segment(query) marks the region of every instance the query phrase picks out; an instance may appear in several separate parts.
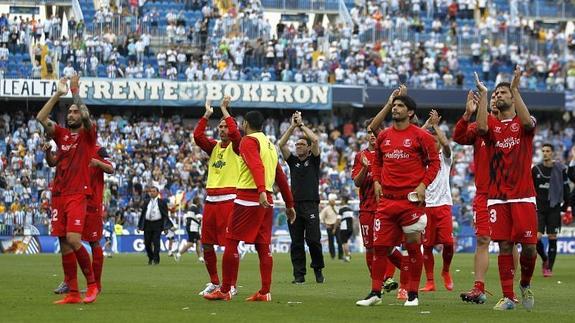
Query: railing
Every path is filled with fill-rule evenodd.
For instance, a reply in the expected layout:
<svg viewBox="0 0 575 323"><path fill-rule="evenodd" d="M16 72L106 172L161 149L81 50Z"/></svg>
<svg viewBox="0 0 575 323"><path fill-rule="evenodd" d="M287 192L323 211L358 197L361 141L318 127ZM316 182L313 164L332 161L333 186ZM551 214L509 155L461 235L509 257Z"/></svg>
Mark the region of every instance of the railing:
<svg viewBox="0 0 575 323"><path fill-rule="evenodd" d="M284 10L292 10L304 12L305 11L332 11L337 12L339 9L339 0L262 0L261 2L263 7L267 10L271 9Z"/></svg>
<svg viewBox="0 0 575 323"><path fill-rule="evenodd" d="M517 11L520 16L538 18L545 18L566 19L575 18L575 5L573 1L563 0L534 0L528 1L517 1ZM510 8L510 12L514 10L514 8Z"/></svg>

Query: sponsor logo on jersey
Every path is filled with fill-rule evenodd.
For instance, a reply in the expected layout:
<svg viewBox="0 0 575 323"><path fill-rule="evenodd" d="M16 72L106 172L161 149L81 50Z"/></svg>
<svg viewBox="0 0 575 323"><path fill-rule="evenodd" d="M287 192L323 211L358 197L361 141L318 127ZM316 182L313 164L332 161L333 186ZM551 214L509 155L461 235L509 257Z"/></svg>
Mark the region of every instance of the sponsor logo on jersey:
<svg viewBox="0 0 575 323"><path fill-rule="evenodd" d="M385 154L385 158L390 159L407 159L411 156L409 154L400 149L396 149L392 152L389 152Z"/></svg>
<svg viewBox="0 0 575 323"><path fill-rule="evenodd" d="M61 146L61 150L64 151L69 151L71 149L76 149L78 144L76 143L68 145L66 145L62 144Z"/></svg>
<svg viewBox="0 0 575 323"><path fill-rule="evenodd" d="M510 137L506 138L502 141L497 141L495 145L495 147L505 149L512 149L515 145L519 145L520 143L520 138L519 138Z"/></svg>
<svg viewBox="0 0 575 323"><path fill-rule="evenodd" d="M497 126L496 126L494 130L495 133L501 133L501 127Z"/></svg>

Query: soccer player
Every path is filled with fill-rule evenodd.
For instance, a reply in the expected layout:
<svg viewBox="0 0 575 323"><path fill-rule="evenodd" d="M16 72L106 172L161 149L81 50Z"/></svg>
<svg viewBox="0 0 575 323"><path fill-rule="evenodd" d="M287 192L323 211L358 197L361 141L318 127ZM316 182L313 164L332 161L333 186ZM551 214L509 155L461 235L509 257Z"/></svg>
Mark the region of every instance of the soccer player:
<svg viewBox="0 0 575 323"><path fill-rule="evenodd" d="M240 166L239 148L241 136L235 121L228 111L230 97L226 96L222 102L220 107L223 117L218 126L220 141L208 138L204 133L209 119L213 113L213 108L207 100L204 115L199 121L194 132L194 139L197 145L210 156L208 167L207 187L207 194L204 207L203 222L201 235L206 268L210 277L210 281L198 295L208 294L221 286L217 268L217 257L214 249L214 245L226 246L226 229L236 196L236 186L238 182ZM235 282L233 282L232 294L236 294Z"/></svg>
<svg viewBox="0 0 575 323"><path fill-rule="evenodd" d="M373 189L373 176L372 167L375 156L376 134L369 126L374 119L369 119L364 123L367 130L368 147L355 156L352 172L352 176L355 186L359 188L359 197L360 203L359 220L363 243L366 250L365 255L367 265L371 278L374 252L373 251L373 227L374 219L377 208L377 203ZM395 270L394 266L386 266L384 289L387 293L398 288L398 284L393 279L393 275ZM392 254L397 256L396 249ZM401 254L399 254L399 262L401 262Z"/></svg>
<svg viewBox="0 0 575 323"><path fill-rule="evenodd" d="M92 251L92 267L99 292L102 292L101 280L104 258L102 247L100 243L103 231L103 218L102 220L103 207L102 203L104 186L104 173L113 174L114 168L110 161L106 160L109 156L103 147L96 146L94 156L90 162L92 196L88 200L86 221L82 235L82 240L89 243ZM46 154L47 163L52 167L57 165L57 157L50 152ZM64 280L55 291L57 293L65 293L70 289Z"/></svg>
<svg viewBox="0 0 575 323"><path fill-rule="evenodd" d="M259 111L251 111L246 114L242 125L245 134L240 145L241 158L240 175L237 187L237 196L229 222L227 230L227 242L223 258L223 282L222 287L203 297L209 300L230 300L232 296L230 292L231 284L237 277L239 263L238 246L239 242L254 243L259 256L261 281L261 289L245 300L271 302L270 291L273 261L270 249L273 217L272 196L274 182L278 184L286 205L286 214L290 223L295 221L295 211L293 207L293 198L285 175L278 161L278 155L275 147L269 140L262 131L264 116Z"/></svg>
<svg viewBox="0 0 575 323"><path fill-rule="evenodd" d="M466 111L456 125L453 135L453 140L459 144L464 145L473 145L474 149L475 180L476 192L473 202L474 218L474 224L476 239L476 250L474 260L474 273L475 279L474 286L471 290L460 294L463 301L472 302L482 304L486 301L485 288L485 275L487 271L489 262L489 244L491 240L490 235L489 220L489 216L487 208L487 196L489 176L489 160L485 143L483 139L478 133L476 122L470 123L471 118L477 109L480 97L469 90L466 105ZM493 108L496 100L494 91L492 97Z"/></svg>
<svg viewBox="0 0 575 323"><path fill-rule="evenodd" d="M501 83L496 86L496 105L501 120L488 116L487 105L487 88L480 82L476 74L476 81L481 97L477 115L477 128L485 140L490 160L489 166L488 205L491 229L491 238L499 244L498 264L503 297L494 307L495 310L509 310L515 308L513 287L514 267L512 252L515 243L522 243L522 249L520 258L521 276L520 284L523 306L529 311L533 308L534 298L530 285L536 261L537 223L535 190L532 177L525 175L530 173L533 153L532 146L536 121L530 114L520 95L519 86L522 70L517 66L511 83Z"/></svg>
<svg viewBox="0 0 575 323"><path fill-rule="evenodd" d="M476 192L473 203L474 217L474 224L476 239L476 250L474 260L474 287L468 291L460 294L462 300L468 302L473 302L479 304L483 304L487 300L485 292L485 277L489 263L489 245L491 240L490 233L489 215L487 205L487 197L489 177L489 163L490 161L485 143L482 137L479 135L476 122L470 123L470 119L477 110L480 98L479 94L470 91L467 97L465 113L456 125L453 136L453 140L458 143L464 145L474 145L474 156L475 174L474 179L476 188ZM497 100L495 91L491 94L490 105L490 114L496 118L500 118L496 105ZM513 249L514 268L518 268L518 253L515 245ZM519 302L514 298L515 303Z"/></svg>
<svg viewBox="0 0 575 323"><path fill-rule="evenodd" d="M198 259L198 261L203 263L205 259L201 256L200 239L200 231L202 219L202 215L199 209L200 200L198 196L193 198L192 202L184 216L187 234L188 234L188 239L185 245L182 246L174 256L176 261L180 260L182 254L186 252L190 248L194 245Z"/></svg>
<svg viewBox="0 0 575 323"><path fill-rule="evenodd" d="M557 235L561 229L561 211L566 208L569 201L570 191L566 167L561 163L554 160L554 146L548 142L542 145L543 162L537 165L532 168L532 177L535 185L538 222L537 245L537 251L543 261L542 265L543 277L552 277L552 271L556 256L557 248ZM546 254L541 239L545 233L548 237L548 254Z"/></svg>
<svg viewBox="0 0 575 323"><path fill-rule="evenodd" d="M381 304L381 291L388 255L394 246L399 245L404 235L409 258L408 269L409 274L408 299L403 306L419 306L418 291L423 262L421 251L421 234L426 226L427 220L424 209L425 197L425 189L432 183L440 169L439 158L434 138L426 131L409 122L416 110L416 103L408 95L390 96L392 103L391 113L393 122L392 126L380 132L377 138L376 149L376 156L372 170L374 175L374 190L378 205L374 221L374 259L372 267L372 282L371 291L365 299L355 303L360 306L369 306Z"/></svg>
<svg viewBox="0 0 575 323"><path fill-rule="evenodd" d="M52 190L52 202L51 235L59 237L65 280L70 290L63 299L55 302L56 304L91 303L97 299L98 289L94 276L90 256L82 244L81 240L86 218L88 197L93 194L90 179L90 164L96 144L97 137L96 126L92 123L88 109L79 99L78 94L79 76L73 76L70 83L70 87L76 102L68 107L67 122L67 128L63 128L50 119L49 116L54 106L68 91L68 86L65 79L60 80L57 91L48 101L38 113L36 118L42 125L48 136L52 137L58 146L56 172ZM79 264L88 284L86 296L82 299L78 289L77 274L77 263Z"/></svg>
<svg viewBox="0 0 575 323"><path fill-rule="evenodd" d="M423 129L431 128L433 134L436 139L441 168L437 176L431 184L426 188L426 206L425 211L427 218L427 225L425 231L423 244L424 248L424 263L427 281L424 287L420 291L428 292L436 290L434 280L434 259L433 250L435 245L442 244L443 248L442 252L443 264L441 275L443 279L445 288L451 292L453 289L453 281L449 272L450 266L453 256L454 251L453 240L452 200L449 180L452 161L450 144L444 132L440 129L439 124L441 118L436 110L432 110L428 119L422 128Z"/></svg>

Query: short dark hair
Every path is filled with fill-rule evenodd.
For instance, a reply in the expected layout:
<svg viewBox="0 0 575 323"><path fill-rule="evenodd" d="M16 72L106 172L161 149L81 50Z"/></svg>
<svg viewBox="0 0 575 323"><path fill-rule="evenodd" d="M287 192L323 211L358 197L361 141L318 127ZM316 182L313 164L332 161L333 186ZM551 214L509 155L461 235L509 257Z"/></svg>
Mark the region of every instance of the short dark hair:
<svg viewBox="0 0 575 323"><path fill-rule="evenodd" d="M499 88L504 87L509 88L507 89L511 90L511 84L508 82L501 82L497 84L494 90L494 92Z"/></svg>
<svg viewBox="0 0 575 323"><path fill-rule="evenodd" d="M301 136L297 139L300 140L305 140L308 146L311 146L312 143L311 139L305 136Z"/></svg>
<svg viewBox="0 0 575 323"><path fill-rule="evenodd" d="M542 148L547 147L549 147L553 153L554 151L554 145L550 143L546 142L548 143L544 143L542 146Z"/></svg>
<svg viewBox="0 0 575 323"><path fill-rule="evenodd" d="M244 120L247 121L251 129L256 130L262 130L263 127L264 117L262 113L258 111L253 110L249 112L244 116Z"/></svg>
<svg viewBox="0 0 575 323"><path fill-rule="evenodd" d="M407 108L410 111L415 111L417 107L417 106L414 100L410 97L406 95L401 95L396 97L395 97L394 101L396 100L400 100Z"/></svg>

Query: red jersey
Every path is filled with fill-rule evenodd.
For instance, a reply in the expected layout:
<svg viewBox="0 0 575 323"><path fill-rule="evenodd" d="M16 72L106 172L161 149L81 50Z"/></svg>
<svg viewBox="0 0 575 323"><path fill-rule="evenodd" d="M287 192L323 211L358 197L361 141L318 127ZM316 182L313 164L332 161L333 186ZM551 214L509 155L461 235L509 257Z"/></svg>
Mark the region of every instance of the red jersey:
<svg viewBox="0 0 575 323"><path fill-rule="evenodd" d="M531 171L533 151L533 140L535 128L526 131L517 115L513 119L500 121L495 118L488 118L488 132L484 136L486 143L490 160L489 165L488 199L506 200L536 197ZM533 125L535 126L536 122L532 116Z"/></svg>
<svg viewBox="0 0 575 323"><path fill-rule="evenodd" d="M102 206L104 186L104 171L99 167L90 167L90 171L92 195L88 200L88 206L93 208L97 208L99 215L102 211ZM108 165L111 165L111 163L105 159L99 156L96 151L93 158L94 158Z"/></svg>
<svg viewBox="0 0 575 323"><path fill-rule="evenodd" d="M52 191L56 194L63 195L80 194L91 195L92 193L90 177L91 173L89 168L89 164L95 148L97 137L95 124L91 129L82 129L77 133L73 133L68 129L56 125L53 138L58 147L56 171Z"/></svg>
<svg viewBox="0 0 575 323"><path fill-rule="evenodd" d="M405 130L398 130L393 127L389 127L378 134L376 148L376 157L372 168L374 180L378 179L382 187L384 193L398 195L406 195L417 187L422 181L427 187L434 180L440 169L439 155L436 146L436 142L434 137L426 131L412 124L410 124Z"/></svg>
<svg viewBox="0 0 575 323"><path fill-rule="evenodd" d="M366 149L356 154L353 166L352 173L352 178L355 178L360 172L363 167L361 161L362 155L366 154L365 155L368 160L368 171L359 189L360 199L360 211L376 211L377 205L374 192L372 172L372 167L376 154L375 150L371 151L368 149Z"/></svg>
<svg viewBox="0 0 575 323"><path fill-rule="evenodd" d="M457 123L453 135L453 140L459 144L464 145L474 145L475 184L477 194L487 194L488 190L489 176L489 163L490 161L486 145L484 139L479 135L476 122L470 123L462 118Z"/></svg>

